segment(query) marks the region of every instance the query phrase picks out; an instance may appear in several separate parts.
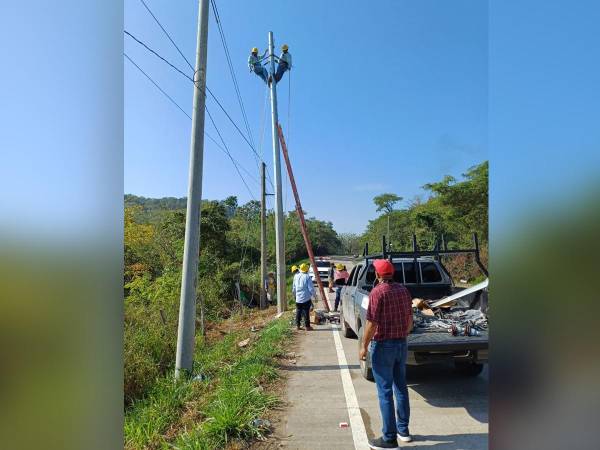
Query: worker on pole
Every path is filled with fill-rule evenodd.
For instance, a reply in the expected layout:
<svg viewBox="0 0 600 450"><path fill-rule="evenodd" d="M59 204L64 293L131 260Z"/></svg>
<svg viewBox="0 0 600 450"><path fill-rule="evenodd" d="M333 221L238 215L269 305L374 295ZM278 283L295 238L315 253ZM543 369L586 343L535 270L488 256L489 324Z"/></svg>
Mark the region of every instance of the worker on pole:
<svg viewBox="0 0 600 450"><path fill-rule="evenodd" d="M266 50L259 58L258 53L258 48L254 47L251 51L251 53L248 59L248 66L251 72L253 72L257 75L266 83L268 83L268 75L267 70L263 67L262 62L265 58L268 50Z"/></svg>
<svg viewBox="0 0 600 450"><path fill-rule="evenodd" d="M276 84L280 81L286 71L291 70L292 66L292 57L288 50L289 50L287 43L281 46L282 52L278 58L278 63L277 70L274 76Z"/></svg>

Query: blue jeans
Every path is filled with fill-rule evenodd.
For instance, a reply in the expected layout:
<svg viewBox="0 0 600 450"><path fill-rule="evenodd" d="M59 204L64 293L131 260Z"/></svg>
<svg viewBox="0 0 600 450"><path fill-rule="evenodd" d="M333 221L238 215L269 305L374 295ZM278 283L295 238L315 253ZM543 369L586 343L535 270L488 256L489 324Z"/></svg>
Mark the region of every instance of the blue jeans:
<svg viewBox="0 0 600 450"><path fill-rule="evenodd" d="M341 293L342 287L340 286L339 285L336 289L336 294L335 301L334 310L337 311L338 307L341 302Z"/></svg>
<svg viewBox="0 0 600 450"><path fill-rule="evenodd" d="M383 423L382 433L385 441L391 441L397 438L396 434L409 435L409 421L410 411L408 391L406 383L406 370L407 348L406 339L391 339L380 341L371 341L370 348L373 374L376 383L381 414ZM396 407L394 411L394 395L396 399Z"/></svg>
<svg viewBox="0 0 600 450"><path fill-rule="evenodd" d="M262 65L258 64L253 66L253 72L257 75L266 83L267 83L268 79L268 75L267 71Z"/></svg>
<svg viewBox="0 0 600 450"><path fill-rule="evenodd" d="M279 63L274 76L276 83L280 81L284 74L288 69L288 64L285 62L281 61Z"/></svg>

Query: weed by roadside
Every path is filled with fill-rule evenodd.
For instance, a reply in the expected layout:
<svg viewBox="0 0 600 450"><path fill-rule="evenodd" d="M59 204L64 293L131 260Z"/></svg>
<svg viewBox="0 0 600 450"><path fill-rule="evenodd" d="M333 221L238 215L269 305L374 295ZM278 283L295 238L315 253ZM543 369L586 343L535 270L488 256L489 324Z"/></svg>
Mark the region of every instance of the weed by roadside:
<svg viewBox="0 0 600 450"><path fill-rule="evenodd" d="M171 375L159 378L146 398L134 404L126 411L125 424L125 447L131 449L149 448L209 449L224 448L234 439L247 440L261 436L264 431L253 422L279 401L265 389L277 376L275 358L284 352L285 345L290 337L289 317L284 316L267 324L262 330L255 334L243 329L232 332L216 343L198 345L195 373L204 375L202 380L174 381ZM237 343L249 337L250 341L246 347L240 348Z"/></svg>

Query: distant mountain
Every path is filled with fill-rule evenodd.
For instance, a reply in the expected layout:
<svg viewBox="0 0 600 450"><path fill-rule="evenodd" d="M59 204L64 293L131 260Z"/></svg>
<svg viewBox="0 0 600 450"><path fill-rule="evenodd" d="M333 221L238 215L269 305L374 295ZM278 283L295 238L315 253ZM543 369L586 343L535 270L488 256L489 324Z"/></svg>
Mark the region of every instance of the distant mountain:
<svg viewBox="0 0 600 450"><path fill-rule="evenodd" d="M148 212L156 210L177 210L186 209L187 199L186 197L180 198L171 197L155 198L147 198L142 196L138 196L130 194L125 194L124 199L125 207L137 206L141 206L144 210Z"/></svg>
<svg viewBox="0 0 600 450"><path fill-rule="evenodd" d="M124 200L124 204L125 208L130 207L139 207L142 209L136 215L136 219L142 223L158 223L165 214L171 211L185 211L187 204L187 197L179 198L172 197L156 198L148 198L125 193Z"/></svg>

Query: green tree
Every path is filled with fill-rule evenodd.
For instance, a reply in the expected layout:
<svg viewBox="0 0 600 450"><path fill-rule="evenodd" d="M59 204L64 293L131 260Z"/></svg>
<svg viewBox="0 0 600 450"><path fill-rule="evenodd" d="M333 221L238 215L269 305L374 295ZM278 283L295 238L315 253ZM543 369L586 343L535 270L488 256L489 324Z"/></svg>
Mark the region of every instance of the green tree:
<svg viewBox="0 0 600 450"><path fill-rule="evenodd" d="M358 234L352 233L342 233L338 235L340 243L340 253L347 255L360 254L362 251L361 238Z"/></svg>
<svg viewBox="0 0 600 450"><path fill-rule="evenodd" d="M373 198L373 201L377 207L377 213L382 211L387 214L390 214L394 209L395 204L403 200L404 198L392 193L384 193Z"/></svg>
<svg viewBox="0 0 600 450"><path fill-rule="evenodd" d="M379 212L383 211L387 217L387 231L386 235L391 247L390 222L390 216L394 209L395 204L403 200L403 198L395 194L391 193L384 193L373 198L373 201L377 207L377 211Z"/></svg>

